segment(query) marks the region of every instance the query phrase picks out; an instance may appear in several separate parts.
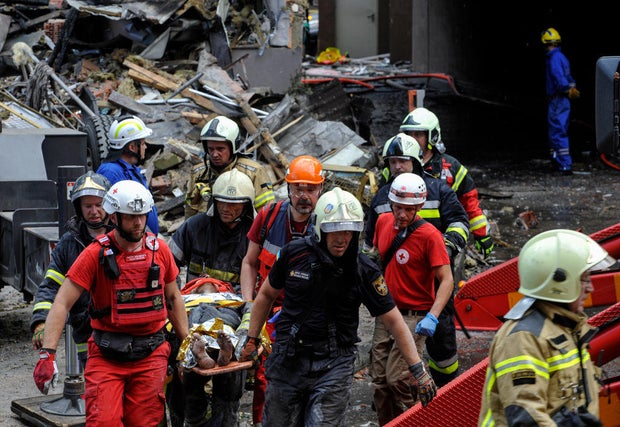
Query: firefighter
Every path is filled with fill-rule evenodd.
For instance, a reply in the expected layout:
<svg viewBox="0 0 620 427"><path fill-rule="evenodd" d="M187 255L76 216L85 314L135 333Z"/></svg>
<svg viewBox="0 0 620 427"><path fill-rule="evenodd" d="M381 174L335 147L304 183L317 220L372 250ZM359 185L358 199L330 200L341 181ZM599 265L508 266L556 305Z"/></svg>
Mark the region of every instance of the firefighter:
<svg viewBox="0 0 620 427"><path fill-rule="evenodd" d="M240 294L240 274L242 261L248 246L247 234L254 220L254 187L250 178L237 169L233 169L221 174L214 183L212 190L214 202L206 213L198 213L187 220L172 236L170 247L178 265L187 265L187 282L199 277L209 277L229 283ZM180 402L172 402L171 408L176 407L175 416L180 420L184 410L185 426L194 426L203 425L210 412L210 424L221 426L237 426L238 412L246 378L246 371L236 371L214 376L211 399L205 391L205 385L210 378L192 372L184 373L184 399L180 395ZM207 410L211 401L211 412Z"/></svg>
<svg viewBox="0 0 620 427"><path fill-rule="evenodd" d="M466 168L454 157L445 153L445 146L441 138L441 132L437 115L425 108L416 108L406 116L400 127L400 131L414 137L418 142L423 151L424 171L435 177L445 181L457 195L458 199L463 206L469 218L469 226L470 232L473 236L476 249L485 259L490 256L494 248L494 243L490 233L488 221L486 216L480 207L477 188L473 179Z"/></svg>
<svg viewBox="0 0 620 427"><path fill-rule="evenodd" d="M407 363L407 382L412 392L418 395L424 406L435 396L436 388L417 351L411 334L396 307L379 269L365 255L358 252L359 234L363 228L363 212L361 204L352 194L336 188L320 196L315 208L316 222L312 236L293 241L282 248L277 260L260 289L252 310L247 341L242 351L241 360L255 359L260 344L257 337L273 303L284 289L283 307L277 322L275 340L272 353L266 361L266 371L268 381L264 414L264 425L287 426L346 425L345 414L350 395L356 351L360 304L364 304L373 316L378 316L393 335Z"/></svg>
<svg viewBox="0 0 620 427"><path fill-rule="evenodd" d="M520 284L519 292L524 296L505 316L506 320L495 336L491 345L479 421L480 426L554 425L563 426L600 426L599 409L600 370L589 357L588 342L598 330L587 323L587 315L583 312L584 302L593 290L590 274L607 268L615 262L596 242L586 235L572 230L557 229L540 233L529 240L523 247L518 258L518 268Z"/></svg>
<svg viewBox="0 0 620 427"><path fill-rule="evenodd" d="M441 314L448 301L452 299L453 279L449 259L441 232L418 215L426 200L427 189L423 178L411 173L401 173L390 183L388 196L391 204L391 212L380 215L377 221L374 242L381 257L386 282L398 309L402 315L411 334L416 333L415 342L418 354L422 354L426 337L433 337ZM374 390L374 401L380 425L384 425L415 404L416 398L409 392L407 378L403 376L409 363L399 350L389 327L380 319L376 319L372 343L370 372ZM438 285L435 291L435 281Z"/></svg>
<svg viewBox="0 0 620 427"><path fill-rule="evenodd" d="M276 199L272 189L272 184L266 170L262 165L246 156L239 151L240 135L238 125L232 120L223 116L218 116L211 120L203 127L200 137L204 150L204 164L197 165L192 168L191 175L188 183L185 208L185 217L188 218L198 212L206 212L211 203L212 187L215 181L220 174L235 168L250 177L255 189L254 205L257 210Z"/></svg>
<svg viewBox="0 0 620 427"><path fill-rule="evenodd" d="M580 97L580 93L571 74L569 62L561 50L561 36L555 28L547 28L541 35L541 40L546 50L546 94L548 102L548 109L547 116L550 153L553 164L558 171L564 175L572 175L572 159L570 155L568 132L571 107L570 101Z"/></svg>
<svg viewBox="0 0 620 427"><path fill-rule="evenodd" d="M152 135L152 129L148 128L142 120L136 116L126 115L117 119L111 124L108 135L109 145L109 153L96 171L107 178L112 185L122 180L131 180L142 184L145 188L149 188L144 172L139 166L144 162L147 144L146 138ZM156 235L159 233L158 217L156 208L153 203L152 212L148 213L147 224L150 231Z"/></svg>
<svg viewBox="0 0 620 427"><path fill-rule="evenodd" d="M383 155L389 164L391 175L388 185L382 186L371 202L365 232L364 251L376 257L376 249L374 244L376 220L381 213L391 212L391 202L388 197L391 183L402 173L411 172L422 177L427 189L426 200L418 214L437 228L444 235L444 241L453 268L458 254L465 248L469 233L467 216L455 193L443 182L422 171L422 152L417 141L412 137L401 133L385 141ZM429 356L429 367L436 384L441 387L457 377L459 366L455 322L454 301L451 297L438 318L439 323L433 336L426 339L426 345Z"/></svg>
<svg viewBox="0 0 620 427"><path fill-rule="evenodd" d="M152 211L153 199L151 194L142 184L124 179L113 185L104 197L103 206L115 230L100 236L80 254L69 270L46 319L43 345L39 352L40 358L34 370L34 381L45 395L58 376L55 358L56 349L69 311L85 290L92 297L89 309L93 333L88 341L88 361L84 374L85 384L86 424L90 426L156 426L164 417L164 401L162 397L171 345L165 340L163 328L168 317L179 337L183 339L188 333L187 317L176 279L179 271L166 242L146 231L147 214Z"/></svg>
<svg viewBox="0 0 620 427"><path fill-rule="evenodd" d="M244 258L241 273L241 291L244 301L252 301L262 282L266 279L279 251L286 243L312 234L313 227L312 220L312 214L323 188L324 179L322 166L319 160L311 156L304 155L296 157L292 160L285 176L288 192L289 200L272 203L259 211L248 234L249 241L247 253ZM253 401L253 419L255 424L261 423L266 383L263 364L259 364L255 372L255 377ZM275 314L281 305L281 296L276 302L270 317Z"/></svg>
<svg viewBox="0 0 620 427"><path fill-rule="evenodd" d="M101 175L90 171L77 178L71 191L70 198L75 210L75 215L69 219L66 226L67 230L62 236L52 252L45 276L38 288L35 297L30 327L33 333L32 341L35 349L41 349L43 341L45 321L50 309L70 267L84 248L94 241L95 237L110 230L108 214L102 208L103 197L110 187L108 179ZM70 311L68 321L72 328L72 336L77 346L78 358L83 370L87 359L87 340L92 332L89 321L88 306L90 299L88 293L83 293L78 301Z"/></svg>

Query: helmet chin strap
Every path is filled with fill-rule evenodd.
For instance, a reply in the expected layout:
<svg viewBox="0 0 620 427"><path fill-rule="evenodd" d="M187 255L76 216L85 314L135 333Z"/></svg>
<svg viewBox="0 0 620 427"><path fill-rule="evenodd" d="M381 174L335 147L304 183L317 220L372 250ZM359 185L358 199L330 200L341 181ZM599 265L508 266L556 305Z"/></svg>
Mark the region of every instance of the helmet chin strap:
<svg viewBox="0 0 620 427"><path fill-rule="evenodd" d="M109 224L108 218L109 218L107 214L104 219L102 221L96 222L91 222L84 219L83 221L87 227L87 228L95 230L103 228L105 228L107 232L113 229L113 226Z"/></svg>

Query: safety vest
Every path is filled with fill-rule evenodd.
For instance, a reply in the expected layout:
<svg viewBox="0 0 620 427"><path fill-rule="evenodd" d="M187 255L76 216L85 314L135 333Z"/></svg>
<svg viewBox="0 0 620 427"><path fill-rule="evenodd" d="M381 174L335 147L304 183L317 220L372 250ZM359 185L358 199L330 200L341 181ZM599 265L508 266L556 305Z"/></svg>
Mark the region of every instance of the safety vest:
<svg viewBox="0 0 620 427"><path fill-rule="evenodd" d="M275 262L279 251L288 241L288 230L289 226L288 222L287 213L289 203L281 201L274 204L269 205L268 209L259 238L261 241L261 251L258 256L259 262L259 267L258 271L261 279L258 286L268 277L269 273Z"/></svg>
<svg viewBox="0 0 620 427"><path fill-rule="evenodd" d="M145 323L166 321L167 311L165 306L163 280L162 273L155 261L155 254L159 247L159 242L154 234L148 233L145 239L146 250L134 253L120 252L112 243L108 235L99 235L96 240L102 247L100 254L100 264L104 264L104 257L114 255L109 260L116 263L118 274L117 278L107 277L111 286L111 306L97 310L91 309L91 317L96 318L109 314L113 326L125 326L144 325Z"/></svg>

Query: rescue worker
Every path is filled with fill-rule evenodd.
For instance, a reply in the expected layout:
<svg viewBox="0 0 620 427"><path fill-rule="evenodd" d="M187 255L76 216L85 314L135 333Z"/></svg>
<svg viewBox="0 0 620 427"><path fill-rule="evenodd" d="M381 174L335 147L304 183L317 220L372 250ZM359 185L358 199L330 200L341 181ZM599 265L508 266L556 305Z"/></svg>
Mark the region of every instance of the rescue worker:
<svg viewBox="0 0 620 427"><path fill-rule="evenodd" d="M187 265L187 283L196 278L208 276L229 283L239 294L241 265L248 246L247 234L251 227L255 213L253 206L254 200L254 187L249 177L235 168L221 174L215 182L212 189L214 202L206 213L198 213L187 220L172 236L170 247L178 265ZM184 399L179 402L174 402L170 407L184 404L185 427L203 425L210 413L210 424L221 426L236 426L240 401L243 393L247 372L243 370L213 376L213 389L210 400L204 389L210 377L191 372L184 374ZM209 411L209 401L211 401L211 411ZM182 406L175 411L183 410Z"/></svg>
<svg viewBox="0 0 620 427"><path fill-rule="evenodd" d="M176 281L179 270L165 241L146 231L146 220L154 202L151 194L142 184L124 179L113 185L104 197L103 207L115 228L110 233L98 236L95 242L85 248L70 268L47 317L44 337L39 360L34 371L34 381L45 395L58 376L55 358L56 349L69 311L84 291L91 294L90 310L93 333L88 341L88 361L84 374L85 384L86 424L90 426L155 426L164 418L164 401L162 397L170 347L164 336L163 328L168 317L180 339L188 335L187 315Z"/></svg>
<svg viewBox="0 0 620 427"><path fill-rule="evenodd" d="M444 236L444 242L453 268L458 254L464 250L468 237L468 223L467 216L455 193L443 182L422 171L422 151L417 141L413 137L400 133L386 141L382 155L388 162L391 173L389 184L381 187L371 202L366 228L364 251L376 257L376 248L373 242L376 236L375 227L378 216L382 213L391 212L392 204L389 197L392 182L403 173L413 173L423 178L426 188L426 199L418 215L436 227ZM433 336L426 339L426 347L430 358L429 363L430 371L436 384L440 387L457 377L459 365L456 334L454 301L451 297L438 318L439 323Z"/></svg>
<svg viewBox="0 0 620 427"><path fill-rule="evenodd" d="M312 236L293 241L282 248L277 260L260 289L253 306L247 340L242 352L241 360L255 359L259 345L258 334L270 311L273 303L284 289L283 306L276 325L275 343L266 362L266 369L268 382L264 412L264 426L297 426L346 425L345 414L352 386L359 319L359 307L363 303L373 316L378 316L395 339L408 365L407 382L425 407L435 396L436 388L415 347L412 336L395 305L380 270L365 255L358 252L359 233L363 230L363 209L356 197L338 187L321 196L315 207L316 221Z"/></svg>
<svg viewBox="0 0 620 427"><path fill-rule="evenodd" d="M170 247L179 265L187 265L187 282L206 275L232 284L236 292L241 293L240 282L241 265L248 246L247 234L251 227L256 213L253 206L254 198L254 187L249 177L235 168L220 175L213 185L213 198L215 202L207 211L193 216L184 222L178 230L174 233L170 242Z"/></svg>
<svg viewBox="0 0 620 427"><path fill-rule="evenodd" d="M242 296L245 301L253 301L255 295L275 262L278 252L286 243L313 234L312 214L323 188L324 179L322 166L319 160L311 156L304 155L296 157L292 160L285 176L289 199L268 205L259 211L247 236L249 240L248 249L243 261L241 273L241 288ZM255 370L253 402L253 420L255 425L261 423L266 383L262 362ZM270 318L275 315L281 306L282 298L280 296L274 305ZM272 327L274 323L268 323L268 331Z"/></svg>
<svg viewBox="0 0 620 427"><path fill-rule="evenodd" d="M272 184L266 169L259 163L242 154L239 150L240 134L238 125L232 120L224 116L218 116L211 120L203 127L200 137L204 150L204 164L193 166L188 184L188 190L186 195L185 218L190 217L198 212L206 212L211 203L212 187L219 174L233 169L237 169L248 176L253 183L255 191L254 203L256 210L276 199L272 189Z"/></svg>
<svg viewBox="0 0 620 427"><path fill-rule="evenodd" d="M529 240L522 248L518 260L520 286L519 291L524 296L505 316L506 321L497 332L491 345L479 419L479 426L539 426L546 425L569 426L599 426L599 384L601 371L590 358L588 343L598 329L587 324L587 315L583 312L584 302L593 290L590 274L610 267L615 262L590 236L571 230L557 229L540 233Z"/></svg>
<svg viewBox="0 0 620 427"><path fill-rule="evenodd" d="M95 237L105 233L112 228L108 226L109 218L102 206L103 197L110 188L110 183L104 176L89 171L76 179L70 194L70 199L74 207L75 215L69 219L66 225L67 231L63 234L50 255L50 261L44 278L37 290L34 301L33 311L30 328L33 333L32 341L35 349L41 349L43 342L45 321L50 309L70 267L84 248L94 241ZM87 359L87 341L92 332L89 319L88 306L90 299L88 293L83 293L76 304L71 308L67 322L72 326L72 336L77 346L78 358L83 370Z"/></svg>
<svg viewBox="0 0 620 427"><path fill-rule="evenodd" d="M400 126L400 131L416 139L423 151L423 159L424 171L436 178L443 180L457 195L459 201L463 206L469 218L469 229L474 238L474 243L477 250L485 259L490 256L494 248L494 243L490 233L488 221L486 216L480 207L478 191L474 181L467 169L454 157L445 153L445 146L441 138L441 132L438 118L434 113L425 108L416 108L407 115Z"/></svg>
<svg viewBox="0 0 620 427"><path fill-rule="evenodd" d="M111 124L108 137L109 143L109 153L96 171L107 178L112 185L122 180L131 180L142 184L145 188L149 188L144 172L139 166L144 162L147 144L146 138L152 135L152 129L148 128L142 120L136 116L126 115L117 119ZM159 233L158 216L154 203L152 209L147 218L147 225L150 231L156 235Z"/></svg>
<svg viewBox="0 0 620 427"><path fill-rule="evenodd" d="M378 249L384 268L385 280L396 305L411 333L415 333L415 343L418 354L422 354L426 338L434 335L440 314L452 296L454 287L450 263L442 233L418 215L426 200L427 189L423 178L411 173L402 173L391 182L389 196L393 212L380 215L377 221L374 243ZM380 319L376 319L372 343L370 372L374 390L374 401L380 425L384 425L414 405L417 400L408 390L408 380L404 374L409 363L395 344L395 338L390 332L390 328ZM435 281L438 285L435 291Z"/></svg>
<svg viewBox="0 0 620 427"><path fill-rule="evenodd" d="M548 127L548 135L552 162L558 171L564 175L572 175L572 159L570 153L568 133L571 108L570 101L580 97L580 92L576 87L576 83L571 74L569 61L561 50L561 36L555 28L549 28L541 33L541 40L546 50L546 94L548 102L548 111L547 115Z"/></svg>

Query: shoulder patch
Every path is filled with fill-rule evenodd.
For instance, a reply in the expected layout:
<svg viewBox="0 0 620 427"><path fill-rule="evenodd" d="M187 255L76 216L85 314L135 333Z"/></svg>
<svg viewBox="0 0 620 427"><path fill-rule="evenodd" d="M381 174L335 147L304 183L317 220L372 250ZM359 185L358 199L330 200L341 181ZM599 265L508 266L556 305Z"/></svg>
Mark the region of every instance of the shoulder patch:
<svg viewBox="0 0 620 427"><path fill-rule="evenodd" d="M513 386L531 384L536 384L536 375L534 371L529 369L527 370L521 370L511 373Z"/></svg>
<svg viewBox="0 0 620 427"><path fill-rule="evenodd" d="M385 282L383 275L380 275L379 277L372 282L372 284L375 290L378 294L382 296L386 296L388 293L388 288Z"/></svg>

